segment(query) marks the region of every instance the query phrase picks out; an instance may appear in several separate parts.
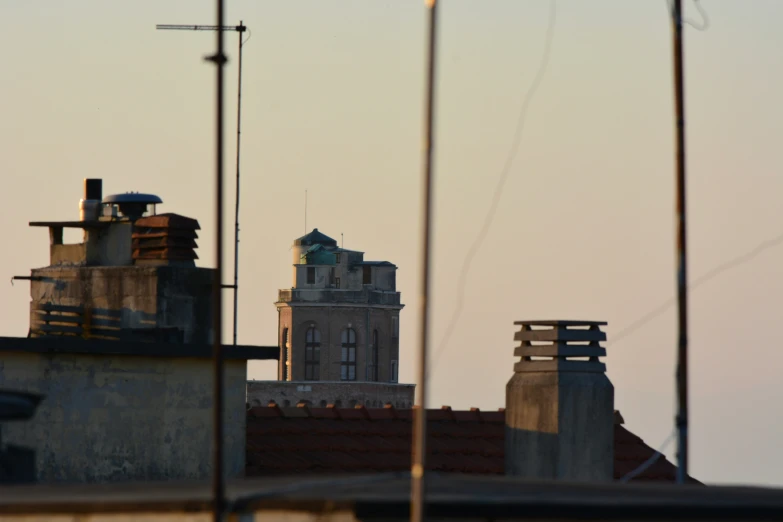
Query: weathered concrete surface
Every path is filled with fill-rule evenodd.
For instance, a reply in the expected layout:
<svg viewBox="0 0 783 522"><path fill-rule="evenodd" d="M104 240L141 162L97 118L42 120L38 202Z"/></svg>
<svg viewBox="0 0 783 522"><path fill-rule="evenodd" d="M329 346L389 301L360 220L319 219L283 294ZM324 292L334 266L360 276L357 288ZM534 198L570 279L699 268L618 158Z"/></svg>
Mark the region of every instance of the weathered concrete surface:
<svg viewBox="0 0 783 522"><path fill-rule="evenodd" d="M268 405L271 400L281 406L295 406L301 401L306 401L308 405L315 407L325 407L330 404L340 407L353 407L357 405L378 408L390 403L396 408L411 408L414 402L415 385L367 382L320 381L247 381L247 402L251 407Z"/></svg>
<svg viewBox="0 0 783 522"><path fill-rule="evenodd" d="M182 330L185 343L208 343L212 342L211 295L211 284L214 271L206 268L162 266L152 267L127 266L123 267L82 267L56 266L32 270L31 293L31 322L34 318L36 305L51 304L113 311L121 314L120 328L153 328L176 327Z"/></svg>
<svg viewBox="0 0 783 522"><path fill-rule="evenodd" d="M614 388L604 373L553 372L515 373L506 386L505 468L507 474L540 479L556 479L593 482L613 480L613 446Z"/></svg>
<svg viewBox="0 0 783 522"><path fill-rule="evenodd" d="M132 237L133 225L129 222L113 222L94 227L84 227L84 242L73 244L64 244L62 240L63 236L63 226L50 226L50 266L125 266L133 264L132 253Z"/></svg>
<svg viewBox="0 0 783 522"><path fill-rule="evenodd" d="M3 426L3 441L28 446L36 450L39 480L46 482L109 482L141 480L208 479L211 475L212 419L212 368L210 359L23 353L4 353L0 365L0 386L46 395L33 420L21 423L9 423ZM243 476L245 460L246 361L226 361L224 406L225 410L225 465L227 477Z"/></svg>

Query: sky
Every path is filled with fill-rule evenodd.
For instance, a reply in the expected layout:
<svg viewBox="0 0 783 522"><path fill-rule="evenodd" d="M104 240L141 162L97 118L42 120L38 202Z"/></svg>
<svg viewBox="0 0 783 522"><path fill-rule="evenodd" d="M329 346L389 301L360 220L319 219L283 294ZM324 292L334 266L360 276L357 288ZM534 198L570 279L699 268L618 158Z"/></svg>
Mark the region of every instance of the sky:
<svg viewBox="0 0 783 522"><path fill-rule="evenodd" d="M464 290L465 305L447 344L431 370L429 405L494 409L504 406L505 384L513 373L514 321L528 319L608 320L607 367L626 426L656 448L672 433L675 410L676 308L672 306L626 335L620 333L675 296L674 145L671 30L665 0L558 0L549 67L528 112L521 141L494 220L474 258ZM239 343L276 344L276 289L291 287L290 244L305 232L304 197L308 193L307 224L366 253L366 259L394 261L402 297L400 381L416 382L421 221L421 160L424 98L425 12L423 0L229 0L227 22L244 21L252 33L244 51ZM214 32L155 31L155 23L214 24L215 16L211 0L139 0L135 2L0 0L0 45L5 51L0 96L0 169L4 182L1 217L9 249L0 259L0 276L24 275L48 262L47 231L28 228L28 221L77 219L83 177L103 177L105 194L132 191L156 193L165 201L160 209L200 220L199 266L214 266L214 68L202 59L214 51ZM705 32L686 27L685 42L689 244L691 281L738 257L746 260L693 289L690 303L691 473L701 481L783 486L783 418L780 403L781 260L783 245L754 250L783 233L780 222L783 62L782 1L702 0L711 23ZM513 137L520 107L541 59L549 13L549 0L442 0L436 108L434 260L431 350L436 351L451 321L464 257L479 233ZM226 263L231 267L237 54L235 33L227 34ZM0 291L0 336L27 335L29 284L21 281ZM274 363L251 363L249 378L275 379ZM685 0L686 16L699 21L693 1Z"/></svg>

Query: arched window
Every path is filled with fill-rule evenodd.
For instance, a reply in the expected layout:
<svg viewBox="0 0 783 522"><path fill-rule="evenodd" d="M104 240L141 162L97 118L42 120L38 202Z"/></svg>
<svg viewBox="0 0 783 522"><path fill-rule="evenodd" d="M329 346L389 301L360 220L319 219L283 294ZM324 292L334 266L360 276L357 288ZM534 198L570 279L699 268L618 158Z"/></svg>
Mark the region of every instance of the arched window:
<svg viewBox="0 0 783 522"><path fill-rule="evenodd" d="M289 332L288 328L284 328L281 339L281 367L280 378L284 381L288 381L290 373L289 368L290 361L289 352Z"/></svg>
<svg viewBox="0 0 783 522"><path fill-rule="evenodd" d="M312 326L306 331L305 348L305 380L320 380L320 334L319 330Z"/></svg>
<svg viewBox="0 0 783 522"><path fill-rule="evenodd" d="M372 344L370 352L370 356L368 377L370 381L377 382L379 379L379 333L377 329L373 329Z"/></svg>
<svg viewBox="0 0 783 522"><path fill-rule="evenodd" d="M348 381L356 381L356 336L355 331L351 328L347 328L342 331L341 340L342 344L341 357L341 380Z"/></svg>

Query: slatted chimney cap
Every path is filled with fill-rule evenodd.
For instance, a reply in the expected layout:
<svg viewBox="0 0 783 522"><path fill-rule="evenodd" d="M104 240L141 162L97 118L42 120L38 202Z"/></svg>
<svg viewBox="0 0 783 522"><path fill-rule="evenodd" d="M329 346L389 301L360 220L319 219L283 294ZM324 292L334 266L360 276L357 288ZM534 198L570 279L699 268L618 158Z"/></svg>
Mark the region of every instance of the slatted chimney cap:
<svg viewBox="0 0 783 522"><path fill-rule="evenodd" d="M582 372L605 372L605 365L598 360L606 354L606 349L599 344L606 339L606 334L600 328L608 323L601 321L564 320L516 321L515 324L522 327L515 334L514 339L522 342L515 349L514 354L522 359L515 364L515 372L542 372L552 371L561 372L565 371Z"/></svg>

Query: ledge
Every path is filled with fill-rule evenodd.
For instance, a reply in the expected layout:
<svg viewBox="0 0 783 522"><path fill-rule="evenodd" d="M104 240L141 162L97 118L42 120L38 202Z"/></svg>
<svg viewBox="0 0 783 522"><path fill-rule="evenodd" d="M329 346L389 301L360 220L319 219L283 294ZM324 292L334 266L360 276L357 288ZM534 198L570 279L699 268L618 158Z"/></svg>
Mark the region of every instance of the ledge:
<svg viewBox="0 0 783 522"><path fill-rule="evenodd" d="M212 345L204 344L157 343L149 342L86 340L75 338L66 338L60 339L40 338L0 337L0 353L23 353L60 354L105 355L183 358L212 358ZM275 346L223 345L224 360L278 360L280 350Z"/></svg>
<svg viewBox="0 0 783 522"><path fill-rule="evenodd" d="M37 221L29 222L30 227L68 228L94 229L97 228L105 228L116 222L106 221L98 221L92 220L90 221Z"/></svg>
<svg viewBox="0 0 783 522"><path fill-rule="evenodd" d="M640 486L613 484L576 484L553 481L546 482L506 477L472 477L428 473L428 491L426 502L428 518L459 519L540 519L583 520L587 518L598 520L777 520L783 508L783 490L757 488L682 486ZM315 516L342 511L352 512L358 520L406 520L410 513L410 481L407 473L393 474L341 475L317 477L293 476L229 481L226 488L229 513L256 513L269 519L281 518L281 511L300 515L311 513ZM188 512L192 514L208 512L211 507L211 491L208 482L188 483L146 483L14 486L0 494L0 514L82 514Z"/></svg>

